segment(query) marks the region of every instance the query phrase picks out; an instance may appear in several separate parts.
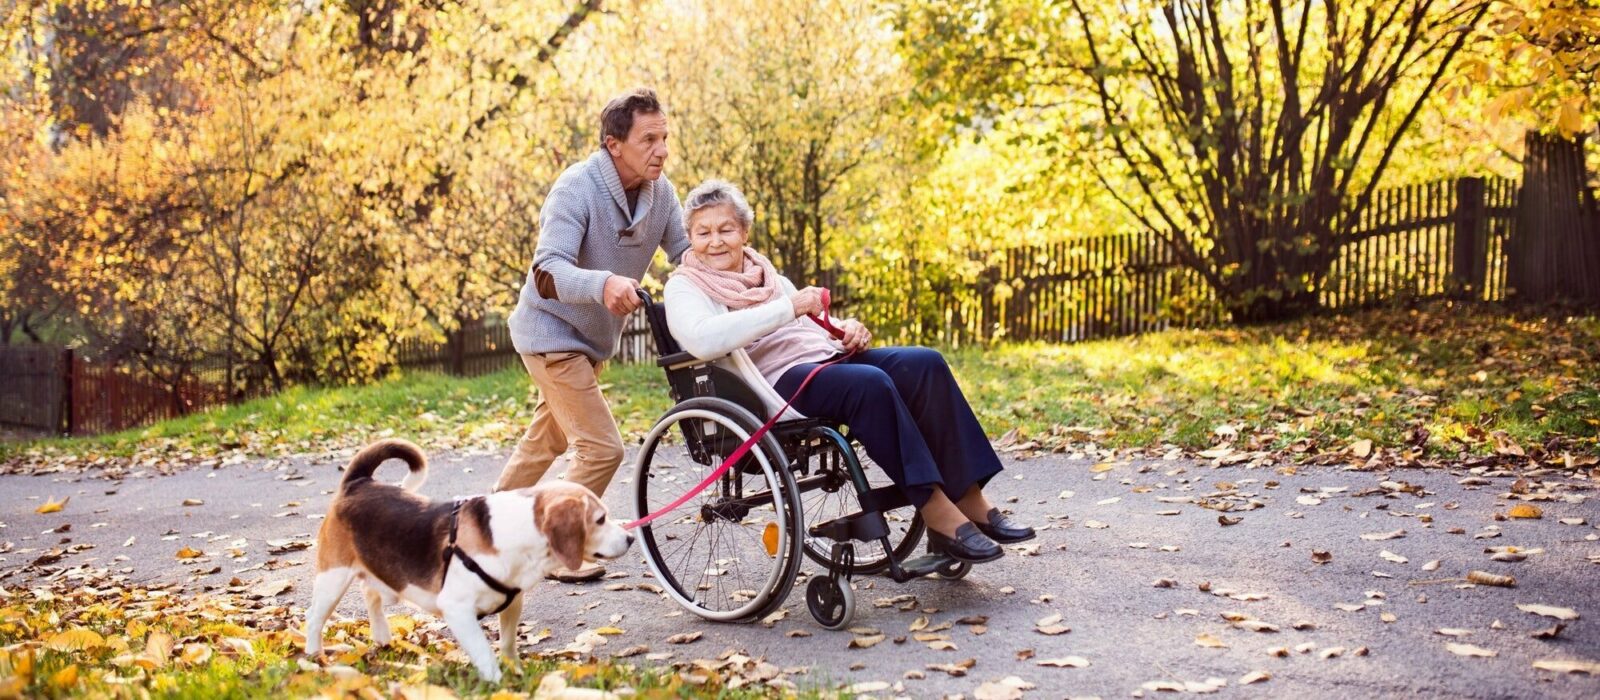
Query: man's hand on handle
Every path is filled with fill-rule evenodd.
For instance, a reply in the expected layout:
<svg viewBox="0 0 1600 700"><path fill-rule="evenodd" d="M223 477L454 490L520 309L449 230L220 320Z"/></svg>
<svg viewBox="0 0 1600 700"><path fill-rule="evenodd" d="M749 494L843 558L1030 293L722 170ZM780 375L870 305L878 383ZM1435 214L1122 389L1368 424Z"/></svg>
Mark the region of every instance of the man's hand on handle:
<svg viewBox="0 0 1600 700"><path fill-rule="evenodd" d="M612 313L618 316L625 316L639 307L642 303L636 291L639 287L638 281L618 275L612 275L606 280L603 294L605 307Z"/></svg>

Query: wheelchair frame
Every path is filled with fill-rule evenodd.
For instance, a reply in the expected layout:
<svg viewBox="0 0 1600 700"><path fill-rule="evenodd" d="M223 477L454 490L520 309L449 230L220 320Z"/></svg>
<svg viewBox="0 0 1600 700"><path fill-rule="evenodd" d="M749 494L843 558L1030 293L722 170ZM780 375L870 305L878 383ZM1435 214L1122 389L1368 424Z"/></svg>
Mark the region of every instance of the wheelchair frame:
<svg viewBox="0 0 1600 700"><path fill-rule="evenodd" d="M816 418L776 422L770 430L765 450L777 452L774 470L786 470L795 489L793 503L799 505L799 495L818 489L842 489L840 466L862 510L806 527L804 512L797 513L807 536L832 541L825 558L803 541L797 546L826 569L826 576L812 576L805 592L809 611L824 628L841 629L848 625L855 609L851 577L882 572L898 583L933 574L948 579L963 578L972 566L939 552L911 557L925 531L920 515L915 515L901 543L892 543L884 512L909 506L909 501L895 485L872 488L851 441L838 423ZM664 306L639 289L647 321L658 351L657 365L664 369L675 405L658 422L650 445L640 452L636 468L638 505L642 516L647 507L647 463L665 423L686 406L727 414L734 424L757 422L741 426L748 437L770 413L761 399L737 374L681 350L667 327ZM744 437L725 433L710 435L680 424L686 448L697 463L714 466L731 453ZM705 508L702 518L742 519L750 510L774 498L771 489L747 495L734 485L735 494ZM854 543L878 543L885 553L881 561L857 566ZM674 575L659 561L650 524L640 529L647 538L646 558L658 577ZM755 619L780 606L799 573L796 561L789 581L780 583L781 592L759 612L742 619ZM731 472L751 469L755 455L745 457ZM731 475L724 474L722 488L729 489ZM812 457L819 458L816 470L812 470ZM801 537L801 532L789 532L789 537ZM844 464L828 462L830 455Z"/></svg>

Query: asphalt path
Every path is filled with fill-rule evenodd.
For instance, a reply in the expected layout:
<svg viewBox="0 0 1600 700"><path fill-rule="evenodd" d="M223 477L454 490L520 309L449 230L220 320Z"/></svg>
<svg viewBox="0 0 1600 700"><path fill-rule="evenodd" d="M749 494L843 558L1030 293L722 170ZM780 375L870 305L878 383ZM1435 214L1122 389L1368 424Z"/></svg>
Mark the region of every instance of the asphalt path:
<svg viewBox="0 0 1600 700"><path fill-rule="evenodd" d="M787 668L806 667L798 682L852 686L877 696L973 696L979 685L1013 676L1031 685L1023 697L1154 696L1171 687L1229 697L1600 697L1600 676L1535 669L1536 660L1600 661L1600 503L1585 476L1551 471L1517 485L1515 476L1454 470L1367 472L1324 467L1295 469L1224 467L1188 460L1099 462L1079 457L1007 455L1006 470L988 489L1023 521L1045 526L1038 539L958 581L857 578L857 632L823 630L808 616L800 584L785 604L787 615L771 625L709 623L639 585L651 580L638 548L612 567L613 579L580 585L550 583L529 593L523 634L550 628L549 639L523 648L525 653L562 648L586 631L609 625L625 630L593 650L600 657L641 644L676 661L715 657L730 648ZM125 572L135 581L180 582L196 596L234 582L302 609L309 595L311 549L297 549L313 537L347 455L261 460L118 481L69 474L0 477L1 587L18 588L63 567L89 563ZM437 499L479 493L493 485L502 457L490 454L436 454L425 493ZM1562 621L1518 609L1518 603L1568 608L1581 615L1552 639L1531 636ZM615 512L631 516L631 457L607 499ZM1471 584L1463 580L1472 569L1515 577L1515 588ZM51 566L27 569L44 551L88 545ZM1524 501L1543 511L1539 519L1502 518ZM1522 562L1492 561L1489 548L1523 549ZM359 594L351 592L338 610L342 616L362 616ZM36 514L39 505L71 496L59 513ZM874 629L886 637L869 648L850 648ZM1451 645L1472 645L1495 656L1462 656ZM672 635L703 633L691 644L667 644ZM205 553L196 559L176 558L185 547ZM1039 622L1071 631L1042 634ZM397 479L401 470L392 464L379 473ZM1243 684L1256 671L1271 678ZM948 638L917 641L917 632ZM1069 666L1041 666L1051 658Z"/></svg>

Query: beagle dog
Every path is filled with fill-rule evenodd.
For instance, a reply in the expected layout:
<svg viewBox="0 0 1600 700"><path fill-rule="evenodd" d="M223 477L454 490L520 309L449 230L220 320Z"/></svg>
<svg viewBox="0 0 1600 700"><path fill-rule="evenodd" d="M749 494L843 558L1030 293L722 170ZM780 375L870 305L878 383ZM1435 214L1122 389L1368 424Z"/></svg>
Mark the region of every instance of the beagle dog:
<svg viewBox="0 0 1600 700"><path fill-rule="evenodd" d="M499 613L502 655L508 660L517 660L517 629L522 607L521 593L558 567L579 568L585 558L614 559L625 554L635 538L608 517L606 507L586 487L559 481L455 501L433 502L415 493L427 477L427 461L419 448L406 440L388 439L369 445L352 459L318 533L315 577L305 630L307 656L321 652L323 628L330 614L355 578L362 579L374 642L384 646L392 638L382 607L400 598L444 620L485 681L498 682L503 675L479 620L491 614ZM405 461L410 471L399 486L377 482L372 476L380 464L393 457Z"/></svg>

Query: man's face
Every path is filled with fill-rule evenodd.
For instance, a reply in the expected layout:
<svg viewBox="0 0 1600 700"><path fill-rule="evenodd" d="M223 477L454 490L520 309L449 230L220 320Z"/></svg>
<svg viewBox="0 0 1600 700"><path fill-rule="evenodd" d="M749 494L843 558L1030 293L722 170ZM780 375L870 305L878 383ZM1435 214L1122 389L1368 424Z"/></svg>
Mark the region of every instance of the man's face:
<svg viewBox="0 0 1600 700"><path fill-rule="evenodd" d="M635 185L644 181L653 181L661 176L664 163L669 155L668 142L668 122L664 113L636 113L631 130L626 139L620 141L613 137L607 136L606 146L625 185Z"/></svg>

